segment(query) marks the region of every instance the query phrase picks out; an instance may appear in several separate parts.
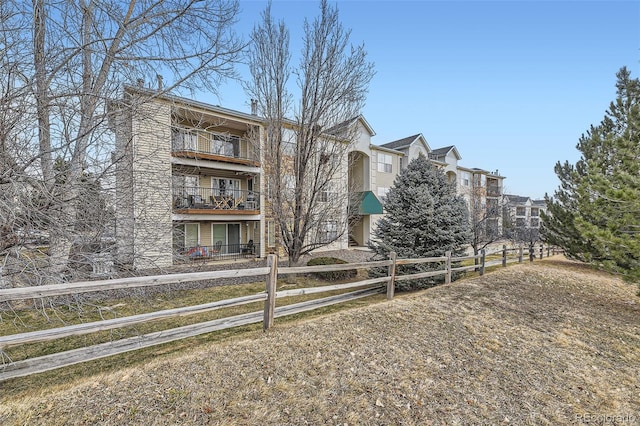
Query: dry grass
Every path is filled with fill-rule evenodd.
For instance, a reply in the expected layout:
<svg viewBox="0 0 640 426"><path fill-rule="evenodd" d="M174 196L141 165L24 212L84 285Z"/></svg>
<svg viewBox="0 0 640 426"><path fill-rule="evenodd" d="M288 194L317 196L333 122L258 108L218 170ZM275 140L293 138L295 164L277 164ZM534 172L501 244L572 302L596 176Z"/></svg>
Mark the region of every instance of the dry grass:
<svg viewBox="0 0 640 426"><path fill-rule="evenodd" d="M267 333L252 331L242 339L196 345L187 353L160 354L147 364L44 387L4 393L1 387L19 388L18 383L0 383L0 424L221 424L406 424L566 424L578 422L576 415L593 414L617 416L631 424L640 424L640 302L632 285L574 263L554 258L529 264L517 265L485 275L394 298L392 302L372 305L299 322L276 321L276 328Z"/></svg>

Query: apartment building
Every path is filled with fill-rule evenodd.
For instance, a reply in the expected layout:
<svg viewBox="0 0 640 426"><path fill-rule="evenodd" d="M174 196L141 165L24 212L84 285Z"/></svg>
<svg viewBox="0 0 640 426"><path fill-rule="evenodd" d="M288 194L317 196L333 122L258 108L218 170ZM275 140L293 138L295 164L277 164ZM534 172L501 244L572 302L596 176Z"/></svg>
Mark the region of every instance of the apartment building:
<svg viewBox="0 0 640 426"><path fill-rule="evenodd" d="M500 175L497 170L492 172L477 168L468 168L460 165L459 162L462 158L459 152L455 146L448 146L435 149L431 148L422 134L418 134L381 145L404 153L403 164L420 155L425 155L433 164L442 169L450 181L456 183L457 193L465 198L476 221L481 221L486 224L487 228L498 235L502 235L502 210L501 205L503 182L505 177Z"/></svg>
<svg viewBox="0 0 640 426"><path fill-rule="evenodd" d="M284 254L274 208L273 188L269 182L270 158L266 153L265 122L257 116L139 87L126 87L122 99L110 104L110 125L116 136L114 159L116 170L116 263L136 269L160 268L191 259L232 259L240 257L262 257L269 253ZM362 115L323 131L324 145L316 160L337 165L337 170L317 198L328 207L320 209L308 238L321 250L345 249L351 246L367 246L377 222L384 213L382 202L398 173L411 159L423 154L443 170L467 200L479 200L485 212L500 205L503 177L496 172L466 168L458 164L461 157L455 145L432 150L422 133L378 146L371 143L376 132ZM295 151L297 137L293 123L286 122L283 131L287 136L283 154L285 164ZM293 181L285 176L280 190L285 192ZM494 217L495 227L500 228L502 221Z"/></svg>
<svg viewBox="0 0 640 426"><path fill-rule="evenodd" d="M516 229L539 229L541 225L541 212L546 212L546 200L534 200L529 197L510 194L505 194L503 198L503 202L505 210L505 214L512 227Z"/></svg>
<svg viewBox="0 0 640 426"><path fill-rule="evenodd" d="M264 256L264 227L261 155L262 126L257 116L202 103L141 88L127 87L121 100L110 105L112 112L111 127L116 135L116 262L139 269L170 266L176 261L198 258L224 259L240 256Z"/></svg>

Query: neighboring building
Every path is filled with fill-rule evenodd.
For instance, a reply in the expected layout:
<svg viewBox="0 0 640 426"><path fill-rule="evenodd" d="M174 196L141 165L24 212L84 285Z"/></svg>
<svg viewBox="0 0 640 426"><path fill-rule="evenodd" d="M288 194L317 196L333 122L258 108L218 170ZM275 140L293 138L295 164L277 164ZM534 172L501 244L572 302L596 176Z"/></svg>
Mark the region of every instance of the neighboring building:
<svg viewBox="0 0 640 426"><path fill-rule="evenodd" d="M526 229L535 229L539 230L541 225L541 212L546 212L546 200L534 200L529 197L509 194L505 194L503 197L504 215L509 228L517 232Z"/></svg>
<svg viewBox="0 0 640 426"><path fill-rule="evenodd" d="M471 218L477 224L483 223L489 236L493 234L494 238L502 236L503 231L502 226L503 220L502 215L503 211L501 203L502 201L503 183L504 177L499 175L498 171L492 172L476 168L471 169L458 166L459 179L458 180L458 193L462 195L465 199L470 208L470 214L476 216Z"/></svg>
<svg viewBox="0 0 640 426"><path fill-rule="evenodd" d="M127 87L121 100L110 105L113 112L111 126L116 134L116 213L117 263L139 269L171 266L175 259L244 255L264 256L264 217L262 213L262 173L259 144L252 141L260 139L261 127L256 116L169 95L160 95L151 90Z"/></svg>
<svg viewBox="0 0 640 426"><path fill-rule="evenodd" d="M457 193L463 196L476 216L475 220L480 220L497 235L502 235L502 216L501 201L504 176L499 175L498 171L492 172L476 168L467 168L457 164L462 158L455 146L448 146L431 150L422 133L384 144L381 146L402 152L406 156L402 159L404 165L419 155L426 155L435 166L442 168L449 180L456 183Z"/></svg>

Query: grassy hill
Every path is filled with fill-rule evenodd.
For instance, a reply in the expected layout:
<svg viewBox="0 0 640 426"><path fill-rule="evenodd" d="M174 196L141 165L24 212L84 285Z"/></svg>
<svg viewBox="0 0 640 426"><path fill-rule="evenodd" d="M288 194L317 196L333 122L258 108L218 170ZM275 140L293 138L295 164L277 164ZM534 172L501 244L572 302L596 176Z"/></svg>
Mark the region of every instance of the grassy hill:
<svg viewBox="0 0 640 426"><path fill-rule="evenodd" d="M519 265L416 293L401 295L390 301L295 322L279 323L268 333L253 331L227 341L196 344L187 350L165 354L160 351L152 362L112 372L37 387L37 377L0 383L0 424L262 424L406 424L570 424L588 418L597 425L615 417L619 424L640 424L640 299L635 294L636 288L606 274L594 272L583 265L556 258Z"/></svg>

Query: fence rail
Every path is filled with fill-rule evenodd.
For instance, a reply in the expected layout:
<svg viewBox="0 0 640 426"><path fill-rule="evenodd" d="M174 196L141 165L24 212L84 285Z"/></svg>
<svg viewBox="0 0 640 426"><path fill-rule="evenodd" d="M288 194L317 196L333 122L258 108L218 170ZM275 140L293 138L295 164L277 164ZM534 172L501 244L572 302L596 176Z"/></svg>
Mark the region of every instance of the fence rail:
<svg viewBox="0 0 640 426"><path fill-rule="evenodd" d="M70 336L77 336L124 327L156 320L202 313L218 309L264 301L264 311L252 312L122 339L90 346L13 362L4 362L0 367L0 381L47 371L58 368L233 327L262 322L265 330L273 326L274 318L290 315L386 292L388 301L394 297L395 282L445 275L445 283L451 282L452 272L478 270L481 275L488 266L506 265L515 261L523 262L523 248L509 249L503 245L503 250L487 255L484 250L475 256L453 257L449 251L446 256L414 259L397 259L393 252L388 260L361 263L279 268L276 255L270 255L267 260L267 267L115 279L21 288L0 289L0 303L26 299L34 299L90 292L156 286L168 284L235 277L264 277L266 291L258 293L214 302L56 328L9 335L0 337L0 354L4 360L5 349L12 346L49 341ZM299 274L387 267L387 276L325 286L277 291L277 277L292 274ZM332 296L276 307L276 299L353 289L357 290ZM396 266L423 263L441 263L443 269L399 276L396 272ZM473 260L474 264L466 266L451 266L465 260ZM537 250L529 249L530 261L538 254ZM498 259L486 262L486 256L494 256L500 254ZM538 256L543 257L544 251L541 245ZM547 256L552 252L548 247Z"/></svg>

